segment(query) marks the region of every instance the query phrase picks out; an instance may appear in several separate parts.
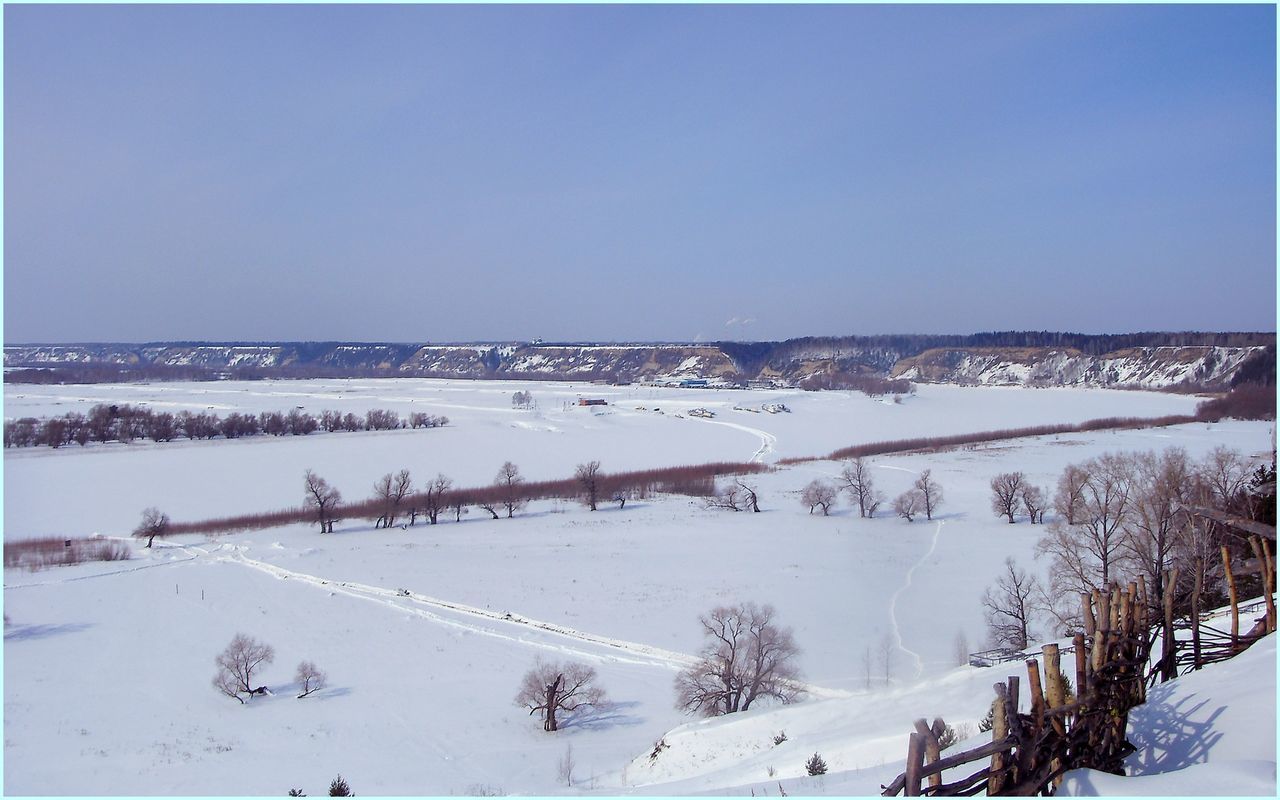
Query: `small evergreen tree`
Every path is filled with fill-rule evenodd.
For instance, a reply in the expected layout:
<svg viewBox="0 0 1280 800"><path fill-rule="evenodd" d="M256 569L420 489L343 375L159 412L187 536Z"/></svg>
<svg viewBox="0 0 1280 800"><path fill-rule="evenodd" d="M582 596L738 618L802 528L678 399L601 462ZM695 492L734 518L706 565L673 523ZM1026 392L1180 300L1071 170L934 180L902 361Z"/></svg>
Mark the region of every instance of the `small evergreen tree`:
<svg viewBox="0 0 1280 800"><path fill-rule="evenodd" d="M288 794L288 796L293 797L306 797L305 793L300 789L291 789Z"/></svg>
<svg viewBox="0 0 1280 800"><path fill-rule="evenodd" d="M340 775L332 781L328 791L329 796L354 796L351 791L349 786Z"/></svg>
<svg viewBox="0 0 1280 800"><path fill-rule="evenodd" d="M816 751L811 758L804 765L809 776L824 775L827 771L827 764Z"/></svg>
<svg viewBox="0 0 1280 800"><path fill-rule="evenodd" d="M991 707L989 707L987 714L978 723L978 730L981 732L990 732L994 725L994 702Z"/></svg>

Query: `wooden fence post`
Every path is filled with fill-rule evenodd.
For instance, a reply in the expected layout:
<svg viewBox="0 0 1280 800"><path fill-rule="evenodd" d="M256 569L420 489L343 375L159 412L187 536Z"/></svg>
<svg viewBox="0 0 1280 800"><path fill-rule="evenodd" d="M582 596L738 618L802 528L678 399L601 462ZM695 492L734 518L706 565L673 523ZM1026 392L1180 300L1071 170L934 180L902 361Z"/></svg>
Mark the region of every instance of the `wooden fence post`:
<svg viewBox="0 0 1280 800"><path fill-rule="evenodd" d="M1266 633L1275 632L1276 609L1273 595L1274 591L1274 581L1268 564L1268 560L1265 556L1261 538L1253 535L1250 539L1250 544L1258 561L1260 571L1262 575L1264 600L1266 605Z"/></svg>
<svg viewBox="0 0 1280 800"><path fill-rule="evenodd" d="M1231 570L1231 559L1229 549L1224 545L1221 549L1224 567L1224 573L1228 587L1232 616L1231 636L1233 648L1238 645L1239 631L1239 616L1237 592L1234 577Z"/></svg>
<svg viewBox="0 0 1280 800"><path fill-rule="evenodd" d="M924 754L924 746L922 738L918 733L912 732L910 736L905 774L904 796L919 796L921 789L921 776Z"/></svg>
<svg viewBox="0 0 1280 800"><path fill-rule="evenodd" d="M1200 605L1203 588L1203 580L1204 566L1202 560L1197 559L1194 567L1195 571L1195 577L1193 589L1191 614L1193 661L1193 670L1199 670L1202 666L1201 644L1200 633Z"/></svg>
<svg viewBox="0 0 1280 800"><path fill-rule="evenodd" d="M940 746L937 738L924 719L920 718L914 721L914 726L918 734L924 743L924 755L923 764L927 765L938 761L940 757ZM928 778L930 788L941 785L941 773L933 773Z"/></svg>
<svg viewBox="0 0 1280 800"><path fill-rule="evenodd" d="M1176 567L1164 573L1163 600L1162 654L1160 665L1161 682L1166 682L1176 677L1176 643L1174 634L1173 619L1175 591L1179 569Z"/></svg>
<svg viewBox="0 0 1280 800"><path fill-rule="evenodd" d="M1006 692L1004 684L997 683L994 687L996 694L992 707L992 743L1002 741L1008 737L1009 731ZM1004 753L996 753L991 756L987 795L996 795L1001 791L1006 781L1006 777L1003 773L1006 762L1006 757Z"/></svg>
<svg viewBox="0 0 1280 800"><path fill-rule="evenodd" d="M1089 663L1086 639L1085 634L1076 634L1073 641L1075 651L1076 697L1077 702L1083 702L1088 695L1088 663Z"/></svg>

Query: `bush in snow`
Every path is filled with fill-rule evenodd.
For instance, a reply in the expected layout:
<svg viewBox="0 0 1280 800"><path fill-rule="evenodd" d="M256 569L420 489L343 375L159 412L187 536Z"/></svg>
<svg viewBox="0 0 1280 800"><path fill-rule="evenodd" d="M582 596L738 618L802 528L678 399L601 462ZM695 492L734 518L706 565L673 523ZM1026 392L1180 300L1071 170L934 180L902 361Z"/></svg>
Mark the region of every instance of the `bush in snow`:
<svg viewBox="0 0 1280 800"><path fill-rule="evenodd" d="M218 670L212 682L215 688L243 704L245 701L240 694L251 695L256 693L251 683L253 675L261 666L272 662L274 658L273 648L244 634L237 634L223 652L217 656L215 660Z"/></svg>
<svg viewBox="0 0 1280 800"><path fill-rule="evenodd" d="M809 507L809 513L812 514L815 508L821 507L823 515L827 516L831 507L835 504L837 497L837 491L835 486L820 479L814 479L803 490L801 496L801 504Z"/></svg>
<svg viewBox="0 0 1280 800"><path fill-rule="evenodd" d="M808 775L813 776L825 774L827 771L827 764L816 751L811 758L806 761L805 766Z"/></svg>
<svg viewBox="0 0 1280 800"><path fill-rule="evenodd" d="M327 680L326 674L309 661L302 661L297 667L295 681L301 685L302 692L296 697L300 699L324 688Z"/></svg>
<svg viewBox="0 0 1280 800"><path fill-rule="evenodd" d="M775 746L783 743L788 740L785 730L783 730L773 737L773 743Z"/></svg>

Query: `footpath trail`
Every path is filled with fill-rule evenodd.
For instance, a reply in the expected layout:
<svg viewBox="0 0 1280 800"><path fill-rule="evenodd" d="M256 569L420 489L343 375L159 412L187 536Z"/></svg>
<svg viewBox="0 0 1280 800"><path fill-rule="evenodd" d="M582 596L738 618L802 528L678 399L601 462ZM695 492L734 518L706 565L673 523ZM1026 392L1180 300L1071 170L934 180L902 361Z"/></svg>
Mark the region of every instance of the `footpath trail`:
<svg viewBox="0 0 1280 800"><path fill-rule="evenodd" d="M924 662L920 655L904 645L897 617L897 604L900 596L911 588L915 571L933 556L945 521L939 520L936 524L928 551L914 564L908 569L903 584L894 593L891 599L890 610L890 621L891 633L896 647L915 661L915 670L912 680L919 680L923 674L924 668Z"/></svg>

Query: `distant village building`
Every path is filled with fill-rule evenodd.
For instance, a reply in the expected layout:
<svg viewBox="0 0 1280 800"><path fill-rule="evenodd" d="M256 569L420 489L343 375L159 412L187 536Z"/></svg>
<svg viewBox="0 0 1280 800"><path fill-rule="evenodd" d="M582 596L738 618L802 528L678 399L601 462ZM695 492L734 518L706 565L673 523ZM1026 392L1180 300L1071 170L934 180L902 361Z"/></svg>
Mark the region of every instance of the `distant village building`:
<svg viewBox="0 0 1280 800"><path fill-rule="evenodd" d="M578 406L603 406L607 405L607 401L603 399L587 398L578 398Z"/></svg>

